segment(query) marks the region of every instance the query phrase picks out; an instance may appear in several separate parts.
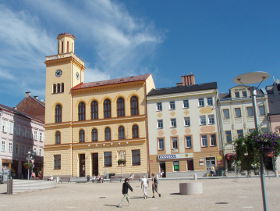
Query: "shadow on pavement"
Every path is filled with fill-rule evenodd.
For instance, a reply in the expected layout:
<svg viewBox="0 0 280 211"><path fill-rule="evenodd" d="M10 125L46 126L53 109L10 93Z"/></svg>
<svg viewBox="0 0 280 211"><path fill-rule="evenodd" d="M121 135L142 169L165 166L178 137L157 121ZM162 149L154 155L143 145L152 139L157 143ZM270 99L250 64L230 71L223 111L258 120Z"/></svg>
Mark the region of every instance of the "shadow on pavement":
<svg viewBox="0 0 280 211"><path fill-rule="evenodd" d="M170 195L182 195L179 193L170 193Z"/></svg>
<svg viewBox="0 0 280 211"><path fill-rule="evenodd" d="M104 204L104 206L111 207L118 207L120 205L112 204Z"/></svg>

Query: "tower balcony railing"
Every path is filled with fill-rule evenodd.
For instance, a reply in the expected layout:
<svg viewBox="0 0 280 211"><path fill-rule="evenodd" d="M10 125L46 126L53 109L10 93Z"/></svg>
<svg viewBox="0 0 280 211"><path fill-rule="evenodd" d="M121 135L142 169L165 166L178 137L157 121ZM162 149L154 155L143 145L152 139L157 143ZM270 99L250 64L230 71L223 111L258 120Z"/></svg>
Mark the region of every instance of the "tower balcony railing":
<svg viewBox="0 0 280 211"><path fill-rule="evenodd" d="M68 53L58 54L56 55L46 56L46 61L57 59L65 58L70 57L74 57L79 63L83 64L85 63L74 54L75 53L70 52Z"/></svg>

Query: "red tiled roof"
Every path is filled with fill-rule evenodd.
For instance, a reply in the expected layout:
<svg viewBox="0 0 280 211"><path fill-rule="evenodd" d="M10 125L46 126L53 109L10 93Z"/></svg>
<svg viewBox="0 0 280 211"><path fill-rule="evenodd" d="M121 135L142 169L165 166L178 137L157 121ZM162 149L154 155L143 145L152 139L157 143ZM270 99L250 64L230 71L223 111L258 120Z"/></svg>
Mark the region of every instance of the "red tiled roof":
<svg viewBox="0 0 280 211"><path fill-rule="evenodd" d="M85 83L81 83L72 88L72 90L76 90L86 88L96 87L101 86L117 84L132 82L139 81L144 81L151 75L149 74L144 74L146 75L130 76L130 77L114 79L101 81Z"/></svg>
<svg viewBox="0 0 280 211"><path fill-rule="evenodd" d="M28 114L21 111L18 111L17 109L1 104L0 105L0 110L4 110L8 112L12 113L16 115L18 115L25 118L34 120L39 122L43 123L45 122L41 120L33 117Z"/></svg>

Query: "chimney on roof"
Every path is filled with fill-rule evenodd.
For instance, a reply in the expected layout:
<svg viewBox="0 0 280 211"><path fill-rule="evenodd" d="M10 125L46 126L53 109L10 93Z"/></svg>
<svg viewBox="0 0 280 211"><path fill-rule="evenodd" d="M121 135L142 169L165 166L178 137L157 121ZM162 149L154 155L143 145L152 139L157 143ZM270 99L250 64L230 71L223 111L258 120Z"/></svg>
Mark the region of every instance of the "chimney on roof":
<svg viewBox="0 0 280 211"><path fill-rule="evenodd" d="M38 100L38 96L34 96L34 98Z"/></svg>
<svg viewBox="0 0 280 211"><path fill-rule="evenodd" d="M26 91L25 93L25 97L29 97L31 93L30 91Z"/></svg>
<svg viewBox="0 0 280 211"><path fill-rule="evenodd" d="M181 79L182 81L179 85L177 82L177 85L188 86L196 85L195 84L195 78L194 73L193 75L192 73L187 75L181 76Z"/></svg>

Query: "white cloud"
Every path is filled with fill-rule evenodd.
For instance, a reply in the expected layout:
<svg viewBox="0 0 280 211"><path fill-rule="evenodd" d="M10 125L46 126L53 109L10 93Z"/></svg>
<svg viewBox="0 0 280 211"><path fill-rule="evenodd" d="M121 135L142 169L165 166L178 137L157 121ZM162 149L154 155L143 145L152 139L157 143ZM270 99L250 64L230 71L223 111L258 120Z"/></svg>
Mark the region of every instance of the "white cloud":
<svg viewBox="0 0 280 211"><path fill-rule="evenodd" d="M87 68L85 72L85 81L88 82L99 81L106 80L110 79L110 75L105 73L105 72L100 71L98 68L90 69L92 68Z"/></svg>
<svg viewBox="0 0 280 211"><path fill-rule="evenodd" d="M156 46L161 43L163 38L162 33L155 29L153 24L145 22L139 18L133 17L119 1L103 0L81 0L78 4L72 5L64 1L59 0L53 1L43 1L39 4L36 4L36 0L27 0L29 6L33 8L48 20L50 24L55 21L57 25L71 33L76 33L77 37L90 46L92 53L94 50L98 58L93 58L95 63L90 65L97 66L100 71L110 75L112 77L124 76L128 74L137 74L144 64L142 62L153 54ZM82 53L75 50L78 55Z"/></svg>
<svg viewBox="0 0 280 211"><path fill-rule="evenodd" d="M132 16L127 10L123 4L116 0L77 0L71 2L62 0L48 0L40 1L39 5L37 0L27 0L22 2L20 6L15 8L9 7L9 3L4 4L0 4L0 41L1 39L0 51L0 80L10 80L19 79L13 90L19 90L19 91L31 89L41 95L43 93L45 76L45 67L44 62L45 56L51 55L56 53L56 34L66 32L72 33L77 36L76 45L76 51L77 55L81 55L90 68L86 70L86 81L91 81L104 80L115 77L120 77L138 74L142 74L144 70L149 72L149 66L148 62L153 55L157 46L162 42L163 34L156 29L152 23L148 23L140 18ZM1 83L0 88L5 89L5 83Z"/></svg>
<svg viewBox="0 0 280 211"><path fill-rule="evenodd" d="M1 78L5 80L10 80L14 81L15 79L15 78L12 74L7 71L3 70L0 70L0 78Z"/></svg>

